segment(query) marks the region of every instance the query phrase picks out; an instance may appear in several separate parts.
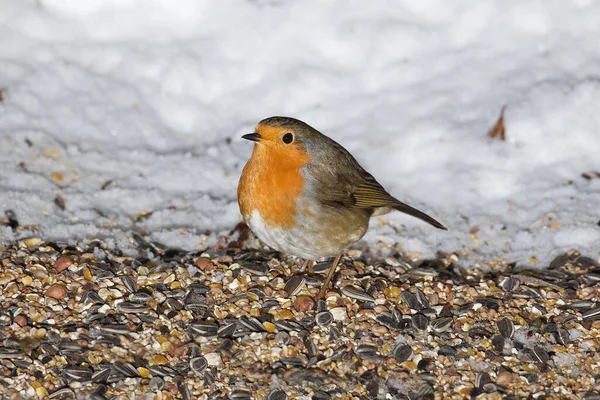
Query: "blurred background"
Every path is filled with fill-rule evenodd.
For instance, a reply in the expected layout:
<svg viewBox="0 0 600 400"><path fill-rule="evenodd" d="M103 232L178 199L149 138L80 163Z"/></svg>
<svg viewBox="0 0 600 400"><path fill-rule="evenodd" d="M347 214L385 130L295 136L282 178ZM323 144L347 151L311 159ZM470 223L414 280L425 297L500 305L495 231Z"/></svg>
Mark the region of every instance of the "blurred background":
<svg viewBox="0 0 600 400"><path fill-rule="evenodd" d="M299 118L341 143L395 196L431 214L451 228L446 234L398 213L378 218L360 246L377 248L382 252L400 249L431 255L437 251L458 251L473 259L499 256L541 266L555 254L574 247L597 256L600 245L600 179L593 172L600 170L600 52L600 2L580 1L341 1L53 0L0 0L0 212L12 210L20 225L33 225L16 234L5 217L0 229L1 242L34 235L70 241L98 237L126 250L132 229L168 245L191 249L213 244L241 220L236 200L237 180L252 146L239 138L267 116L282 115ZM505 141L488 138L504 107Z"/></svg>

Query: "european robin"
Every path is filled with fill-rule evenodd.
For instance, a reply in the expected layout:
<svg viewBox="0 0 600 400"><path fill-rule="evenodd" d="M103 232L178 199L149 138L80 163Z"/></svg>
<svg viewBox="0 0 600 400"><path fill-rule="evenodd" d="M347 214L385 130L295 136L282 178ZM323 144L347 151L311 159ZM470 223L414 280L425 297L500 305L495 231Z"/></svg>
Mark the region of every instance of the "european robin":
<svg viewBox="0 0 600 400"><path fill-rule="evenodd" d="M373 176L363 169L351 154L339 144L302 121L286 117L270 117L259 122L254 132L241 136L255 143L251 157L244 168L238 186L238 202L243 219L258 238L275 250L309 260L315 260L325 257L336 256L317 298L323 296L335 271L343 251L362 238L368 228L370 217L394 210L400 211L420 219L440 229L447 230L442 224L426 214L394 198L377 182Z"/></svg>

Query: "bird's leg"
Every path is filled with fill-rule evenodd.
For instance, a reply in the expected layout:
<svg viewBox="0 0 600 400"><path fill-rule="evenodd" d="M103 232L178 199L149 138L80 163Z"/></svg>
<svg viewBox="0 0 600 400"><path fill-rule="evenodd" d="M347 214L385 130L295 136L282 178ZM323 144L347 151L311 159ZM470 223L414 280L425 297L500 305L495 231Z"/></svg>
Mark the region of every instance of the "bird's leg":
<svg viewBox="0 0 600 400"><path fill-rule="evenodd" d="M331 280L335 272L340 259L342 254L338 254L335 258L329 271L325 281L323 284L321 289L318 294L315 300L319 300L324 297L325 294L327 290Z"/></svg>
<svg viewBox="0 0 600 400"><path fill-rule="evenodd" d="M302 265L299 271L297 272L302 273L304 273L307 268L312 266L314 263L314 261L310 260L305 260Z"/></svg>

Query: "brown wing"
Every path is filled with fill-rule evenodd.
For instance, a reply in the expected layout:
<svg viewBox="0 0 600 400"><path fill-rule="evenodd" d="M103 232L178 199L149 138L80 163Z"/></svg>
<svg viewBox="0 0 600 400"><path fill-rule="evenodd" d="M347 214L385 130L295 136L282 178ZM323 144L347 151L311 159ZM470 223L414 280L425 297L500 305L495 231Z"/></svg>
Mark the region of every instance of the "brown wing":
<svg viewBox="0 0 600 400"><path fill-rule="evenodd" d="M336 151L320 154L319 162L310 163L306 167L311 175L317 182L316 188L319 197L323 203L331 206L370 209L374 210L381 207L388 207L420 219L440 229L448 229L440 223L426 214L394 198L376 181L374 177L364 170L352 156L340 145L330 139Z"/></svg>

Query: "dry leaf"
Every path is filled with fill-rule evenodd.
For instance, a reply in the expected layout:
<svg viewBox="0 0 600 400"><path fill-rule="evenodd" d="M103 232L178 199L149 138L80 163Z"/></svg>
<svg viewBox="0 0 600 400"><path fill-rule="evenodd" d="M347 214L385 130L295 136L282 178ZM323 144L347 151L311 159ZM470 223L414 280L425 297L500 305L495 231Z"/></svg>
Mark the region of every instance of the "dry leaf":
<svg viewBox="0 0 600 400"><path fill-rule="evenodd" d="M504 115L505 110L507 106L505 104L500 111L500 115L496 123L492 129L488 132L488 137L492 138L493 139L498 139L504 141L506 140L505 134Z"/></svg>

